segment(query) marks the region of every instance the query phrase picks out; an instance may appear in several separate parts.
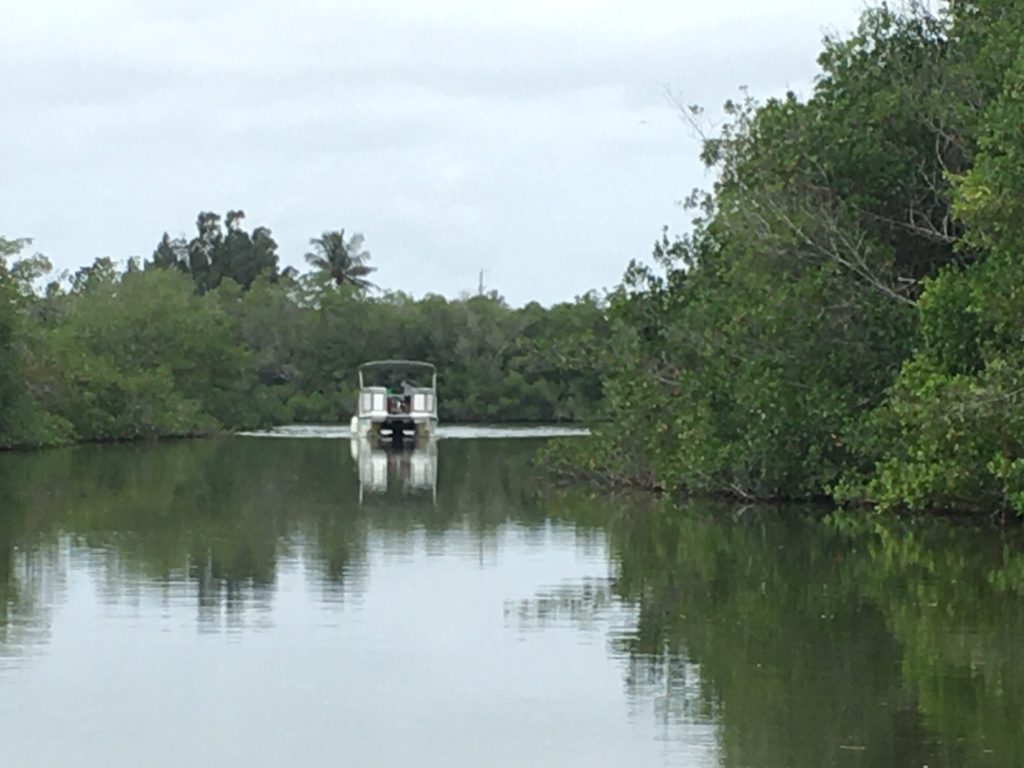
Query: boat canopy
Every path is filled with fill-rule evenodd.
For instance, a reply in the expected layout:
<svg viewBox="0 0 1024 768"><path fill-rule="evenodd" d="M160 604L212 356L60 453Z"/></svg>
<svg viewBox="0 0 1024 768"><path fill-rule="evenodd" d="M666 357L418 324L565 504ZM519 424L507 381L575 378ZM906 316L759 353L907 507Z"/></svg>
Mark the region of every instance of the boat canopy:
<svg viewBox="0 0 1024 768"><path fill-rule="evenodd" d="M411 373L415 371L420 371L430 374L432 381L431 388L436 389L436 366L430 363L422 361L395 359L372 361L360 365L358 370L360 390L364 387L364 373L370 373L380 371L401 371Z"/></svg>
<svg viewBox="0 0 1024 768"><path fill-rule="evenodd" d="M409 360L393 359L367 362L359 366L359 371L364 371L376 368L397 368L401 369L410 368L420 368L428 370L432 373L436 371L436 367L429 362Z"/></svg>

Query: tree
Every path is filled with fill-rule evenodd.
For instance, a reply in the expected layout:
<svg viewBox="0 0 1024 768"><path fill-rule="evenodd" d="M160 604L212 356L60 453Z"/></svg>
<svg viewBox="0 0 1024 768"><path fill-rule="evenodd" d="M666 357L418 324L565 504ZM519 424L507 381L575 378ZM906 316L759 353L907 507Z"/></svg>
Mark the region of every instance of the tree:
<svg viewBox="0 0 1024 768"><path fill-rule="evenodd" d="M614 425L593 443L596 456L583 457L584 467L646 484L694 492L730 493L750 498L812 497L823 495L854 460L850 437L864 414L881 403L918 338L914 305L927 281L948 264L960 264L974 255L954 248L960 230L951 212L949 175L961 172L970 158L969 121L941 98L964 91L943 22L915 6L899 12L884 6L866 11L857 32L847 39L827 39L814 92L806 102L791 94L759 104L748 96L726 104L728 122L704 144L703 159L718 177L689 237L658 243L655 259L664 274L634 266L610 304L616 358L605 388Z"/></svg>
<svg viewBox="0 0 1024 768"><path fill-rule="evenodd" d="M362 290L377 288L367 277L377 269L367 265L371 253L362 249L364 238L360 233L353 234L346 242L345 229L326 231L318 238L309 240L313 250L305 254L305 260L323 276L329 278L339 287L347 283L357 289Z"/></svg>
<svg viewBox="0 0 1024 768"><path fill-rule="evenodd" d="M80 268L70 278L72 290L76 293L85 293L95 289L100 285L109 285L117 282L120 277L116 266L112 259L108 257L101 257L94 260L93 265Z"/></svg>
<svg viewBox="0 0 1024 768"><path fill-rule="evenodd" d="M167 232L164 232L162 239L155 250L150 263L155 268L174 268L187 273L189 268L187 243L178 238L172 239Z"/></svg>
<svg viewBox="0 0 1024 768"><path fill-rule="evenodd" d="M229 210L222 225L220 215L210 212L201 212L197 219L197 236L187 243L182 239L173 239L165 232L151 259L145 266L152 268L174 268L190 274L199 294L215 289L226 279L232 280L247 291L259 276L265 276L271 283L279 279L277 245L269 228L257 227L251 235L243 229L244 210Z"/></svg>
<svg viewBox="0 0 1024 768"><path fill-rule="evenodd" d="M6 257L18 253L24 242L10 241L0 238L0 447L13 441L15 404L23 393L23 382L20 375L20 359L15 346L18 319L16 307L16 287L6 263Z"/></svg>
<svg viewBox="0 0 1024 768"><path fill-rule="evenodd" d="M59 419L43 411L34 395L29 377L28 365L31 354L38 353L37 324L33 323L29 312L33 298L33 283L49 270L49 261L38 255L17 260L8 267L7 258L18 255L31 241L27 239L10 240L0 237L0 449L12 446L25 445L39 446L60 442L66 435L66 425Z"/></svg>
<svg viewBox="0 0 1024 768"><path fill-rule="evenodd" d="M963 50L958 54L975 73L975 149L969 170L948 174L953 187L954 213L964 230L957 247L974 255L967 265L952 265L928 282L916 310L921 333L915 354L903 366L886 402L867 416L858 446L865 466L850 472L837 490L842 499L869 499L880 506L909 508L918 511L953 508L980 513L1011 510L1024 516L1024 353L1020 319L1024 314L1024 267L1020 255L1024 249L1024 189L1022 125L1024 121L1024 60L1018 55L1024 32L1024 9L1019 5L987 1L955 4L952 36Z"/></svg>

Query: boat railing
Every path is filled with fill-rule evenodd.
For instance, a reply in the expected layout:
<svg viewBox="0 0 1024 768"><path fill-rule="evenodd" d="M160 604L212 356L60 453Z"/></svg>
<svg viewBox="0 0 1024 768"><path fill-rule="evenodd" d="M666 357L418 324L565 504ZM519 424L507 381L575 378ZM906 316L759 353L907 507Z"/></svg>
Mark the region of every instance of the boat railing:
<svg viewBox="0 0 1024 768"><path fill-rule="evenodd" d="M437 410L437 402L435 389L430 388L413 388L409 396L409 411L412 416L428 416L432 417L436 416Z"/></svg>
<svg viewBox="0 0 1024 768"><path fill-rule="evenodd" d="M358 416L363 417L385 416L389 413L388 404L388 390L384 387L371 387L363 387L360 391L358 403L359 403Z"/></svg>
<svg viewBox="0 0 1024 768"><path fill-rule="evenodd" d="M411 388L405 393L390 391L387 387L367 386L360 390L358 405L358 417L382 418L392 415L402 415L437 418L437 402L436 391L430 387Z"/></svg>

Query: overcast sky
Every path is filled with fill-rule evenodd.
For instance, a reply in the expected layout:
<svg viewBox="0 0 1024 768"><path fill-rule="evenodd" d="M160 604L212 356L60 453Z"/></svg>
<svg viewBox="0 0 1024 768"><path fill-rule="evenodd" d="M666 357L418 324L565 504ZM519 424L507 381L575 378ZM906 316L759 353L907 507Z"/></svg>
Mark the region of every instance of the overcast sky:
<svg viewBox="0 0 1024 768"><path fill-rule="evenodd" d="M476 288L479 273L514 304L558 301L617 283L629 258L646 257L663 224L685 230L686 216L676 202L710 180L696 160L699 145L664 98L666 86L689 102L715 107L746 84L757 97L811 90L823 32L853 30L864 0L521 0L498 4L477 0L274 0L1 0L3 34L0 58L0 235L26 236L61 269L73 269L106 254L118 260L150 255L161 234L191 235L198 210L244 209L248 227L270 226L279 242L283 263L300 265L309 238L334 227L363 232L382 286L454 296Z"/></svg>

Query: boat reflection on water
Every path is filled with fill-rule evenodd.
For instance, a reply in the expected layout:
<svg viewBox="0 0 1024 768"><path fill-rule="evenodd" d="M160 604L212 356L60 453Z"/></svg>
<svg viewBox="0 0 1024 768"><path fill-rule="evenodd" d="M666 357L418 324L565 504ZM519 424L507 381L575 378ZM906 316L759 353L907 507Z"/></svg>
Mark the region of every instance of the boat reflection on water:
<svg viewBox="0 0 1024 768"><path fill-rule="evenodd" d="M353 436L350 442L351 453L358 470L360 504L367 496L391 494L423 496L436 502L437 482L437 440L433 439L412 444L393 445L388 442Z"/></svg>

